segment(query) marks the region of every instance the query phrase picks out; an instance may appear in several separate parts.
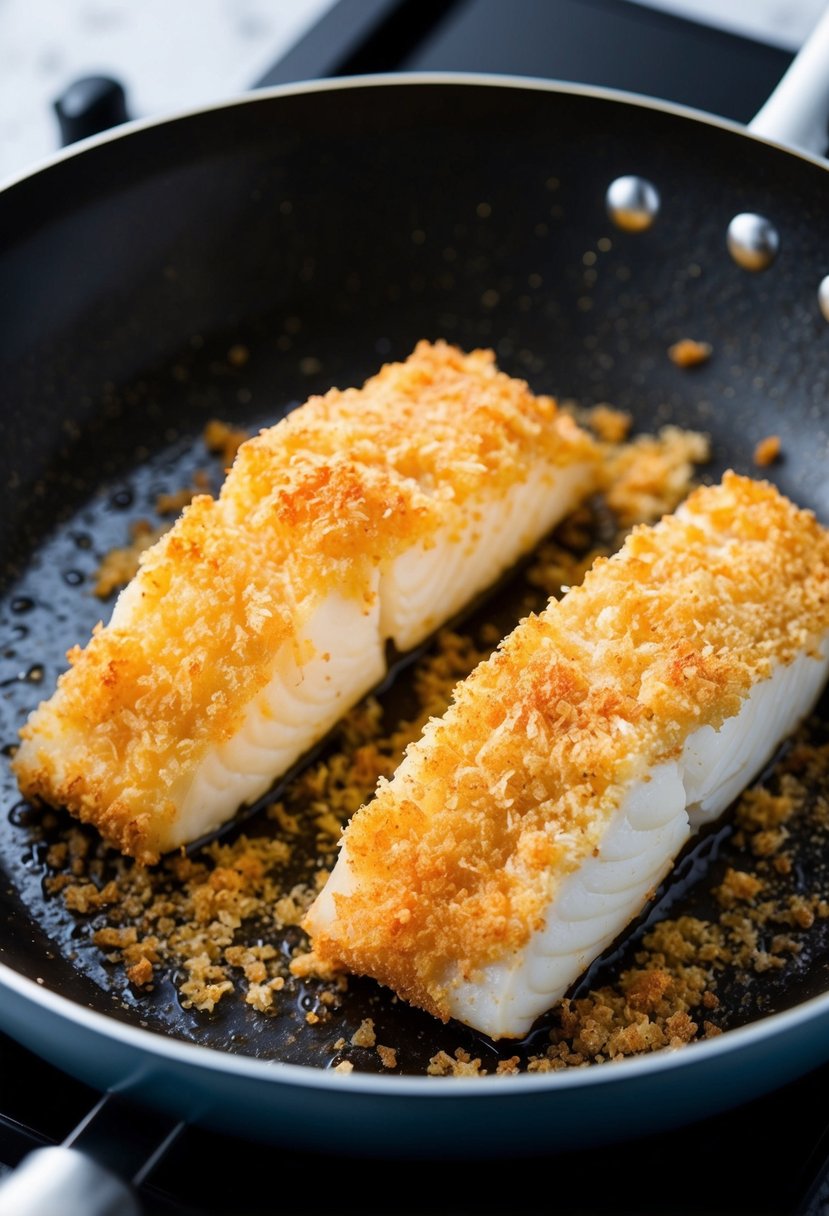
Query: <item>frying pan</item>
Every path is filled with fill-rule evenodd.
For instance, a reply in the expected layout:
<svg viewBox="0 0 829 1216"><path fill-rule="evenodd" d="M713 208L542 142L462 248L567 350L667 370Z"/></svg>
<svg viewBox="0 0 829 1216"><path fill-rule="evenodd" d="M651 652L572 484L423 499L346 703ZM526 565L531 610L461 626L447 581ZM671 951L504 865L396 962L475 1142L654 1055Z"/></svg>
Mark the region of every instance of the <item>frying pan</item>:
<svg viewBox="0 0 829 1216"><path fill-rule="evenodd" d="M785 493L829 521L829 331L818 293L829 266L829 176L822 152L828 99L829 19L825 20L750 130L699 113L629 95L523 79L448 75L365 77L280 88L158 122L135 122L59 155L0 194L3 410L0 416L0 547L4 571L2 740L7 753L23 716L56 678L66 649L102 613L81 584L99 552L122 541L130 511L141 513L158 487L186 476L207 417L262 425L316 390L361 383L386 358L404 357L421 336L494 347L503 368L560 397L627 408L642 431L674 421L712 435L711 478L728 466L751 473L753 444L771 432L781 437L784 458L768 472ZM557 1074L450 1078L331 1071L311 1032L283 1036L252 1021L200 1018L179 1008L169 990L148 1004L115 983L65 926L42 888L42 859L4 763L0 967L0 1027L82 1081L204 1125L299 1147L388 1155L480 1157L595 1144L693 1120L767 1092L829 1059L829 949L721 1036L671 1052ZM364 985L354 1015L370 1010L416 1052L464 1042L478 1054L494 1048L387 1001ZM614 228L604 204L609 183L632 173L655 185L661 202L656 222L639 233ZM760 273L739 264L726 248L729 223L744 212L766 217L780 238L776 255ZM668 344L687 335L714 343L711 362L688 375L664 357ZM234 343L252 352L242 371L225 360Z"/></svg>

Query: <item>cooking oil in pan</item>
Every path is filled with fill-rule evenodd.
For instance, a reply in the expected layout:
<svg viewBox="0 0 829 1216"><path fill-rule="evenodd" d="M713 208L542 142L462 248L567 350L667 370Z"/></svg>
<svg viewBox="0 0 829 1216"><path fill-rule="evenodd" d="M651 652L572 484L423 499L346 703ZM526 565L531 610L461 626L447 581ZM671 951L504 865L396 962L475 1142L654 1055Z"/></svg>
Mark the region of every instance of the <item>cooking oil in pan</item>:
<svg viewBox="0 0 829 1216"><path fill-rule="evenodd" d="M0 855L7 880L0 902L8 961L60 991L134 1024L225 1050L326 1068L423 1073L538 1070L584 1064L715 1034L802 1001L829 985L829 877L821 860L829 843L829 731L818 712L739 806L689 846L647 911L577 983L570 999L543 1018L524 1042L496 1044L460 1025L441 1025L370 981L352 978L331 982L294 975L291 964L307 946L298 922L322 872L333 863L338 827L370 792L379 773L390 770L425 712L440 712L440 698L527 612L541 607L568 565L576 573L592 545L607 545L613 524L603 508L558 530L551 563L545 546L455 625L413 656L398 659L378 695L365 702L279 786L212 840L147 871L103 847L95 833L59 814L22 803L9 767L20 725L63 670L67 646L83 641L112 605L93 594L105 554L128 544L131 533L164 525L155 510L159 496L196 484L215 492L222 478L222 462L208 453L201 440L186 436L133 464L41 538L0 608L0 787L4 816Z"/></svg>

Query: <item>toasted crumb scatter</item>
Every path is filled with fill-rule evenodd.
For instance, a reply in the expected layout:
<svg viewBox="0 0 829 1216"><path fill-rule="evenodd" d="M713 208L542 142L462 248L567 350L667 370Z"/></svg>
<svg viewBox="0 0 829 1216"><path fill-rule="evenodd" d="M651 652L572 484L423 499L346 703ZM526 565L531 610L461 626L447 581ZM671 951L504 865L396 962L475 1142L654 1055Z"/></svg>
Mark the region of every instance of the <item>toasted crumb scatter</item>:
<svg viewBox="0 0 829 1216"><path fill-rule="evenodd" d="M124 946L135 944L137 940L137 931L134 925L122 928L112 927L105 927L93 933L93 941L95 945L104 948L114 948L120 951Z"/></svg>
<svg viewBox="0 0 829 1216"><path fill-rule="evenodd" d="M240 447L250 437L249 432L229 425L217 419L212 419L206 424L203 434L203 441L208 451L212 453L220 454L225 465L231 465Z"/></svg>
<svg viewBox="0 0 829 1216"><path fill-rule="evenodd" d="M387 1069L393 1069L397 1067L397 1052L395 1048L382 1045L377 1045L376 1050L381 1062L382 1066Z"/></svg>
<svg viewBox="0 0 829 1216"><path fill-rule="evenodd" d="M127 977L132 984L139 987L147 985L151 982L153 975L153 969L152 964L146 957L142 957L137 963L127 969Z"/></svg>
<svg viewBox="0 0 829 1216"><path fill-rule="evenodd" d="M720 903L725 907L732 907L736 903L753 900L763 888L763 882L757 876L744 871L740 871L729 868L722 883L715 892Z"/></svg>
<svg viewBox="0 0 829 1216"><path fill-rule="evenodd" d="M781 451L781 440L779 436L775 435L769 435L758 442L755 447L753 455L753 459L756 466L763 468L772 464L779 458Z"/></svg>
<svg viewBox="0 0 829 1216"><path fill-rule="evenodd" d="M67 887L64 892L64 898L66 906L70 911L82 913L92 912L106 905L115 903L120 898L116 883L110 882L101 891L92 883L86 883Z"/></svg>
<svg viewBox="0 0 829 1216"><path fill-rule="evenodd" d="M363 1020L359 1028L352 1036L350 1041L353 1046L368 1048L376 1046L376 1037L373 1019L368 1018Z"/></svg>
<svg viewBox="0 0 829 1216"><path fill-rule="evenodd" d="M245 1002L260 1012L266 1012L272 1009L274 993L280 991L285 983L281 976L276 979L264 984L256 983L251 984L245 997Z"/></svg>
<svg viewBox="0 0 829 1216"><path fill-rule="evenodd" d="M685 431L673 426L665 426L656 436L646 435L638 436L611 455L608 464L607 502L624 529L638 523L656 520L673 510L686 496L697 465L703 464L710 458L710 440L699 432Z"/></svg>
<svg viewBox="0 0 829 1216"><path fill-rule="evenodd" d="M46 865L52 869L60 869L65 863L68 851L68 844L64 841L59 841L48 848L46 859Z"/></svg>
<svg viewBox="0 0 829 1216"><path fill-rule="evenodd" d="M178 513L194 499L195 495L201 491L194 487L186 488L174 493L161 493L156 497L155 509L158 515L169 515Z"/></svg>
<svg viewBox="0 0 829 1216"><path fill-rule="evenodd" d="M228 350L227 357L228 363L234 367L242 367L247 363L250 357L250 352L247 346L237 342Z"/></svg>
<svg viewBox="0 0 829 1216"><path fill-rule="evenodd" d="M496 1075L517 1075L521 1070L520 1063L521 1065L520 1057L516 1056L512 1056L507 1059L500 1060L495 1068Z"/></svg>
<svg viewBox="0 0 829 1216"><path fill-rule="evenodd" d="M670 359L676 366L684 369L700 365L708 361L712 354L712 346L707 342L687 338L677 341L668 348L668 355Z"/></svg>
<svg viewBox="0 0 829 1216"><path fill-rule="evenodd" d="M630 414L607 405L602 404L594 407L589 411L589 421L590 425L600 439L611 444L620 444L626 440L630 431L632 423L632 418Z"/></svg>
<svg viewBox="0 0 829 1216"><path fill-rule="evenodd" d="M296 926L327 877L333 858L333 833L321 833L318 855L303 884L285 878L309 812L326 823L345 824L383 778L391 777L408 742L418 737L427 719L443 713L454 687L499 641L502 631L491 622L473 637L445 629L434 652L412 671L420 711L412 720L389 725L376 698L369 697L342 720L334 746L301 773L263 816L270 837L235 836L229 843L215 842L193 856L173 855L151 870L120 857L109 860L116 877L104 882L104 849L82 829L45 814L43 828L59 835L47 848L45 889L61 899L108 966L145 992L159 975L176 977L181 1004L200 1016L209 1016L220 1001L239 1000L262 1017L274 1015L284 993L294 1002L296 985L307 984L318 1002L309 1020L321 1029L347 993L348 976L334 971L300 945L288 961L276 945L287 926ZM779 971L798 955L804 933L829 916L829 903L821 891L792 890L791 822L807 813L816 775L829 768L829 745L817 745L805 734L789 751L774 784L747 790L734 812L734 839L743 856L742 867L719 874L712 920L682 916L655 923L638 944L629 966L609 982L561 1003L550 1015L548 1041L528 1054L513 1054L487 1067L468 1051L435 1052L425 1071L432 1076L508 1075L588 1067L630 1055L678 1048L691 1041L720 1035L723 1004L717 991L724 977ZM671 428L624 443L628 419L608 406L595 407L591 427L606 447L612 473L604 494L618 525L617 535L592 548L589 519L577 514L537 551L528 578L541 595L559 595L563 585L577 585L596 556L617 548L631 524L657 518L673 509L692 488L695 466L709 458L707 437ZM371 1018L330 1042L333 1055L351 1046L372 1048L382 1069L397 1069L404 1044L378 1044ZM210 423L204 441L229 464L246 435L220 423ZM119 583L118 560L109 565L107 596ZM135 535L138 550L152 543L148 524ZM829 826L829 806L818 801L810 810ZM338 1073L352 1073L355 1063L344 1058L333 1067Z"/></svg>
<svg viewBox="0 0 829 1216"><path fill-rule="evenodd" d="M336 971L330 964L321 962L311 951L298 954L290 961L290 974L298 979L311 978L316 978L324 981L333 979Z"/></svg>
<svg viewBox="0 0 829 1216"><path fill-rule="evenodd" d="M105 599L132 580L139 568L141 554L150 548L167 530L167 526L155 527L146 520L138 520L131 526L131 541L127 546L110 550L104 557L99 566L93 591L98 598Z"/></svg>
<svg viewBox="0 0 829 1216"><path fill-rule="evenodd" d="M452 1056L442 1050L434 1055L427 1066L427 1074L434 1076L453 1076L458 1077L467 1076L486 1075L486 1070L482 1068L480 1058L472 1058L464 1049L458 1048Z"/></svg>

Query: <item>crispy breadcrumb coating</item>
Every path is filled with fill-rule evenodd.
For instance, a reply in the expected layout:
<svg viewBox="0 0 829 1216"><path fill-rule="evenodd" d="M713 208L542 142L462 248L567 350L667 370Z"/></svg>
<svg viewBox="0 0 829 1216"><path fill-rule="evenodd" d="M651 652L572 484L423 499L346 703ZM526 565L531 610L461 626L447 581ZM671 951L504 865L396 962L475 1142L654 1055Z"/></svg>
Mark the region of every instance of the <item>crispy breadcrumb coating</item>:
<svg viewBox="0 0 829 1216"><path fill-rule="evenodd" d="M108 842L148 864L166 847L178 809L177 795L211 749L235 737L250 701L268 684L276 651L296 638L318 604L334 590L369 604L376 573L414 545L428 545L437 530L455 521L460 532L477 497L495 501L542 459L554 465L598 465L597 445L549 398L532 394L525 383L498 371L491 351L465 353L443 342L421 342L406 362L387 365L361 389L331 390L241 445L218 499L199 493L170 530L141 555L139 572L122 594L110 626L98 625L88 646L68 651L69 666L52 698L41 703L24 728L14 767L23 795L65 808L98 828Z"/></svg>
<svg viewBox="0 0 829 1216"><path fill-rule="evenodd" d="M626 789L655 765L678 756L687 737L705 724L717 728L737 711L752 685L801 653L812 652L829 628L829 535L808 511L799 510L769 484L728 473L720 486L698 488L679 512L653 527L636 527L618 554L597 561L583 582L538 616L530 616L457 688L446 716L430 721L391 781L380 780L376 797L355 814L344 836L354 881L351 891L335 894L336 918L315 924L313 910L306 922L317 958L375 978L445 1021L448 1008L445 978L455 964L467 979L488 963L520 949L543 923L552 877L563 879L591 855Z"/></svg>

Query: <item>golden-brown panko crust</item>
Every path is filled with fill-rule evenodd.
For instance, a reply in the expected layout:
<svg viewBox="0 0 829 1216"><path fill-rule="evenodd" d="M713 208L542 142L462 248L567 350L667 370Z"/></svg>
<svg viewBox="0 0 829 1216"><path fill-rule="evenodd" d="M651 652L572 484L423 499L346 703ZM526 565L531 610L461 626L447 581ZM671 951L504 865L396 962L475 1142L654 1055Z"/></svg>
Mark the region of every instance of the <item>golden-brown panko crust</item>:
<svg viewBox="0 0 829 1216"><path fill-rule="evenodd" d="M598 447L548 398L534 396L524 383L498 371L491 351L463 352L443 342L421 342L406 362L387 365L361 389L335 390L309 401L278 424L242 444L219 497L197 496L169 532L143 554L138 574L124 593L129 603L108 627L98 626L88 646L71 650L55 694L40 705L24 728L14 767L23 795L64 807L99 829L107 841L146 863L158 859L178 810L173 787L186 781L210 748L234 737L251 699L268 683L276 650L296 634L321 598L333 590L370 598L373 573L410 546L425 541L476 493L491 499L525 476L541 456L555 464L599 464Z"/></svg>
<svg viewBox="0 0 829 1216"><path fill-rule="evenodd" d="M372 976L438 1017L448 1018L446 977L456 965L465 978L524 944L539 927L556 885L598 847L605 826L629 784L655 765L677 756L689 735L705 724L717 728L737 711L752 685L805 651L812 652L829 630L829 534L808 511L799 510L769 484L728 473L720 486L698 488L677 514L633 531L617 555L596 562L583 584L521 623L457 690L444 718L431 720L390 782L381 780L376 797L355 815L343 836L356 882L350 894L335 894L336 918L317 926L312 912L307 922L319 961Z"/></svg>

